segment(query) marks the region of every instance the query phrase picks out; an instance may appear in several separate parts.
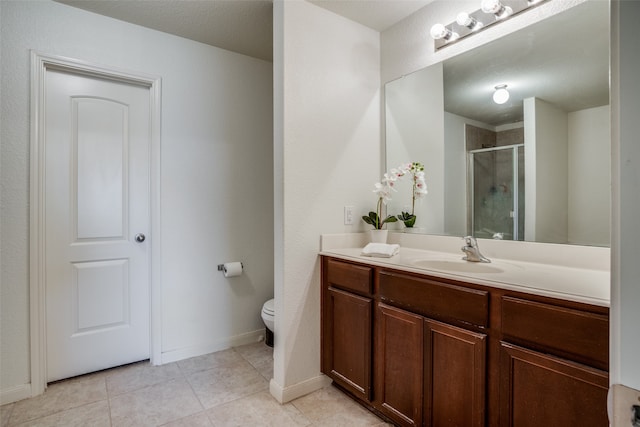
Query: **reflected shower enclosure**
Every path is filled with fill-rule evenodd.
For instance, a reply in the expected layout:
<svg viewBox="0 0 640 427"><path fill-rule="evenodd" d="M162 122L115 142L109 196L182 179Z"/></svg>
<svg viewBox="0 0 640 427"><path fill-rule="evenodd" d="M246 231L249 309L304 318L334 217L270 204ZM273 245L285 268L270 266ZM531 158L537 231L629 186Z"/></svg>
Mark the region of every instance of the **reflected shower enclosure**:
<svg viewBox="0 0 640 427"><path fill-rule="evenodd" d="M472 235L478 238L513 240L524 240L524 175L524 144L515 144L511 145L500 146L477 149L468 151L468 168L469 226Z"/></svg>

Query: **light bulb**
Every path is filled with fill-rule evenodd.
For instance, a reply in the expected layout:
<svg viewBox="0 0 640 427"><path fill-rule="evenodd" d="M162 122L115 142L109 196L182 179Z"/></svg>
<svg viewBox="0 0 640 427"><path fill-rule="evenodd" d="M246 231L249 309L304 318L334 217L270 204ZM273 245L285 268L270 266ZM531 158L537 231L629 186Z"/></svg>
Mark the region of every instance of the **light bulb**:
<svg viewBox="0 0 640 427"><path fill-rule="evenodd" d="M474 30L479 28L483 25L475 19L466 12L462 12L457 15L456 21L460 26L464 26L470 29Z"/></svg>
<svg viewBox="0 0 640 427"><path fill-rule="evenodd" d="M501 4L499 0L483 0L481 4L481 8L484 13L495 13L500 10Z"/></svg>
<svg viewBox="0 0 640 427"><path fill-rule="evenodd" d="M506 17L512 13L512 9L508 6L504 6L499 0L482 0L481 6L481 10L485 13L491 13L495 15L497 19L501 19Z"/></svg>
<svg viewBox="0 0 640 427"><path fill-rule="evenodd" d="M507 89L506 90L507 86L506 84L501 84L503 85L499 85L495 86L495 91L493 95L493 101L497 104L503 104L507 102L509 98L510 95Z"/></svg>
<svg viewBox="0 0 640 427"><path fill-rule="evenodd" d="M439 39L443 39L449 41L457 39L458 35L443 25L438 23L433 25L430 31L431 37L437 40Z"/></svg>

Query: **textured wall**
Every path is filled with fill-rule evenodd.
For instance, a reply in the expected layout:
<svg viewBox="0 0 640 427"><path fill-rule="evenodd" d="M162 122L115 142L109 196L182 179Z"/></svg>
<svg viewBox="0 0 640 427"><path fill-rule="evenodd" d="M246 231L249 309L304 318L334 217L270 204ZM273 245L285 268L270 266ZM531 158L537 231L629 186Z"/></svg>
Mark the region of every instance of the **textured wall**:
<svg viewBox="0 0 640 427"><path fill-rule="evenodd" d="M375 206L376 198L372 192L374 183L380 179L380 124L379 33L304 1L287 1L274 4L274 58L276 111L275 163L281 167L274 173L280 181L275 183L276 213L276 238L275 262L276 288L276 339L273 393L286 401L297 394L296 387L318 378L320 366L320 280L318 256L320 234L364 230L360 216ZM343 226L343 208L346 204L354 206L354 225Z"/></svg>
<svg viewBox="0 0 640 427"><path fill-rule="evenodd" d="M638 251L640 239L640 228L637 223L640 216L640 145L638 141L640 126L638 115L640 108L640 86L637 79L640 74L640 51L637 46L640 34L637 22L640 17L640 2L615 0L614 4L612 40L612 95L613 167L612 172L613 182L612 273L612 326L611 383L620 383L640 391L640 374L638 328L640 324L640 297Z"/></svg>
<svg viewBox="0 0 640 427"><path fill-rule="evenodd" d="M521 126L520 128L511 129L499 131L496 134L496 146L502 146L520 144L524 143L524 130Z"/></svg>
<svg viewBox="0 0 640 427"><path fill-rule="evenodd" d="M390 83L385 89L385 140L387 148L386 155L387 170L408 162L419 162L423 164L428 193L416 201L414 213L417 217L415 227L424 232L439 234L444 232L446 219L444 207L447 196L445 175L448 171L445 166L446 146L443 142L445 137L443 125L444 120L442 79L443 71L442 67L434 66L420 73L416 73ZM391 214L398 214L403 211L410 211L412 204L412 188L413 184L411 179L402 179L393 187L398 191L393 193L391 201L387 202L388 210ZM393 227L399 229L403 226L399 220Z"/></svg>
<svg viewBox="0 0 640 427"><path fill-rule="evenodd" d="M260 310L264 301L272 296L273 259L272 120L272 64L173 36L97 15L50 1L1 1L1 96L2 129L1 164L2 169L1 246L0 381L3 396L24 392L30 381L29 364L29 277L28 272L29 206L29 50L64 56L132 71L162 77L161 191L162 255L162 349L164 361L200 354L226 346L237 337L262 329ZM216 269L217 263L240 259L246 265L246 275L232 281L225 279Z"/></svg>
<svg viewBox="0 0 640 427"><path fill-rule="evenodd" d="M570 243L587 245L610 246L611 174L611 164L608 160L611 155L611 110L608 105L569 113L568 120L569 140L568 144L569 154L568 174L569 184L568 192L569 196L568 205L569 224L568 239Z"/></svg>

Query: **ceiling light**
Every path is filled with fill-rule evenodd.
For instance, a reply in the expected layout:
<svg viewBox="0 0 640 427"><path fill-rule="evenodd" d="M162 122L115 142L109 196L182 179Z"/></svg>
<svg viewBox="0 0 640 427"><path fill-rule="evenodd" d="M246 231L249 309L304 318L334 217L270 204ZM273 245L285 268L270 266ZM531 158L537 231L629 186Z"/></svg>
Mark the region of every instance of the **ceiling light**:
<svg viewBox="0 0 640 427"><path fill-rule="evenodd" d="M441 24L437 23L438 24L433 25L430 31L431 36L436 40L443 39L447 41L452 41L457 39L458 35L450 29Z"/></svg>
<svg viewBox="0 0 640 427"><path fill-rule="evenodd" d="M482 0L481 6L481 10L485 13L490 13L495 15L496 19L502 19L508 16L513 12L511 8L502 4L499 0Z"/></svg>
<svg viewBox="0 0 640 427"><path fill-rule="evenodd" d="M506 88L507 88L507 84L501 84L496 86L495 87L495 91L493 95L493 101L497 104L503 104L507 102L509 98L510 95Z"/></svg>

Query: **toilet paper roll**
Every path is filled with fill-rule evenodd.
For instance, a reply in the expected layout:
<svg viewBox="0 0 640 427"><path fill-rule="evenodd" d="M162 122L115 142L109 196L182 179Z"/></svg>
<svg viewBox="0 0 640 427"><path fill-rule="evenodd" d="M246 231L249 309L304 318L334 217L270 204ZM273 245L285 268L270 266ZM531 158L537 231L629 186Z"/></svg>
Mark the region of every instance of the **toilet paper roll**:
<svg viewBox="0 0 640 427"><path fill-rule="evenodd" d="M241 275L243 271L243 266L241 262L231 262L227 263L224 263L223 268L223 272L225 277L233 277Z"/></svg>

